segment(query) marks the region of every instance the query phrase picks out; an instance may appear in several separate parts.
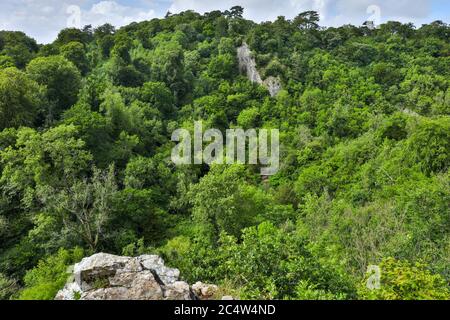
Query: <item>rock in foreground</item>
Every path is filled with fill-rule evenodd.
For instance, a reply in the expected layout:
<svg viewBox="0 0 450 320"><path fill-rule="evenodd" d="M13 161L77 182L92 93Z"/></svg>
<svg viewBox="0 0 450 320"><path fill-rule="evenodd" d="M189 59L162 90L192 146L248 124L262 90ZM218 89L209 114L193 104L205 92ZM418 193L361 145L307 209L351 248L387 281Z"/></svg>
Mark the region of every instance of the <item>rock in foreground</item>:
<svg viewBox="0 0 450 320"><path fill-rule="evenodd" d="M151 255L145 255L138 257L123 257L100 253L84 259L74 267L74 274L73 281L67 284L56 296L55 300L194 300L210 298L217 292L217 286L201 284L195 287L197 293L185 282L179 281L179 270L166 267L163 260L159 256Z"/></svg>

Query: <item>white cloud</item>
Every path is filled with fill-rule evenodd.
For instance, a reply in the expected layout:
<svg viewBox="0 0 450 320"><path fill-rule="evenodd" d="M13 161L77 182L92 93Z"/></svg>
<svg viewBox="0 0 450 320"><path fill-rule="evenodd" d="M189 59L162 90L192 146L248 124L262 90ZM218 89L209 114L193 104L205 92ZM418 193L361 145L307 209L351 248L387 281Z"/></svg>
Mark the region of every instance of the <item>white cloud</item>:
<svg viewBox="0 0 450 320"><path fill-rule="evenodd" d="M155 11L138 7L134 7L120 4L116 1L99 1L83 10L83 5L87 0L32 0L0 1L0 2L0 29L5 30L18 30L23 31L37 40L42 43L52 42L56 37L60 30L68 26L74 26L81 27L89 24L96 26L106 23L110 23L118 27L123 26L135 21L138 22L151 19L155 17ZM73 9L78 7L80 15ZM68 8L72 9L68 13Z"/></svg>
<svg viewBox="0 0 450 320"><path fill-rule="evenodd" d="M135 8L121 5L114 1L102 1L93 5L89 11L81 12L81 24L86 25L90 24L96 26L106 23L110 23L116 27L120 27L131 23L132 22L139 22L155 18L155 10L150 10L146 11L139 8Z"/></svg>
<svg viewBox="0 0 450 320"><path fill-rule="evenodd" d="M186 10L194 10L201 13L214 10L225 10L239 4L245 8L245 17L257 21L273 20L282 15L290 19L294 17L299 13L308 10L315 10L321 12L321 24L327 26L336 26L350 23L358 25L371 18L371 13L367 13L367 8L373 4L380 8L380 21L395 20L406 22L414 22L418 25L431 21L430 9L432 0L223 0L219 1L211 0L51 0L0 0L0 29L15 30L20 30L35 38L40 42L45 43L53 41L61 29L67 27L68 22L76 22L82 26L89 24L97 26L108 22L119 27L135 21L148 20L164 14L167 10L176 13ZM73 19L73 10L69 15L66 10L71 6L77 6L81 8L79 19Z"/></svg>
<svg viewBox="0 0 450 320"><path fill-rule="evenodd" d="M292 18L301 12L308 10L314 10L319 12L321 16L321 25L333 26L351 23L356 24L360 24L372 17L372 13L367 13L367 8L374 5L380 8L380 17L382 22L396 18L406 21L418 22L429 15L431 0L319 0L287 0L283 1L269 0L223 0L219 3L208 0L174 0L169 11L176 13L190 9L200 12L206 12L214 10L225 10L235 5L239 4L245 8L245 17L257 21L275 20L277 16L282 15L288 18Z"/></svg>

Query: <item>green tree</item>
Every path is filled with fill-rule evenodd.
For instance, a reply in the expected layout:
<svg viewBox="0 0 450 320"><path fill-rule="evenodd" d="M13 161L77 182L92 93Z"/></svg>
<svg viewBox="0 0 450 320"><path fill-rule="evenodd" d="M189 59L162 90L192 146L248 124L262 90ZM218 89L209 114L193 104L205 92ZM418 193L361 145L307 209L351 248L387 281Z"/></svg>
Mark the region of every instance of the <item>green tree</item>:
<svg viewBox="0 0 450 320"><path fill-rule="evenodd" d="M93 177L89 181L88 179L75 181L72 185L60 190L45 186L38 191L40 199L44 205L47 212L55 214L61 217L64 227L67 231L80 237L93 253L97 248L105 236L105 227L111 218L112 206L113 201L117 193L117 185L115 179L114 167L110 166L109 170L103 172L95 168L93 170Z"/></svg>
<svg viewBox="0 0 450 320"><path fill-rule="evenodd" d="M234 6L230 9L229 13L229 17L232 18L236 19L237 18L243 18L244 8L240 6Z"/></svg>
<svg viewBox="0 0 450 320"><path fill-rule="evenodd" d="M62 56L73 63L78 69L82 75L86 75L89 70L89 63L86 54L85 48L83 44L79 42L71 42L61 47L60 51Z"/></svg>
<svg viewBox="0 0 450 320"><path fill-rule="evenodd" d="M3 69L13 67L15 66L13 58L10 57L6 55L0 55L0 69Z"/></svg>
<svg viewBox="0 0 450 320"><path fill-rule="evenodd" d="M411 136L408 142L407 157L418 163L423 171L428 174L432 172L444 172L449 168L450 162L450 121L448 117L436 120L425 120L419 125Z"/></svg>
<svg viewBox="0 0 450 320"><path fill-rule="evenodd" d="M301 13L297 16L294 18L293 22L296 27L300 29L304 29L309 30L316 29L319 27L318 23L320 20L319 14L317 12L313 11L308 11Z"/></svg>
<svg viewBox="0 0 450 320"><path fill-rule="evenodd" d="M0 70L0 130L11 127L32 126L37 123L39 113L44 103L43 91L41 87L24 73L14 68L9 68Z"/></svg>
<svg viewBox="0 0 450 320"><path fill-rule="evenodd" d="M175 103L173 94L170 90L164 83L158 82L146 82L140 89L140 100L149 104L157 109L167 118L174 114L175 110Z"/></svg>
<svg viewBox="0 0 450 320"><path fill-rule="evenodd" d="M35 186L53 186L57 189L71 184L74 179L83 175L89 168L89 164L92 159L91 154L85 150L85 144L82 140L78 138L78 132L75 126L67 126L61 125L40 134L34 130L27 128L22 128L17 131L16 140L15 144L0 151L0 158L3 170L0 180L0 184L5 191L13 198L18 197L27 203L32 206L33 195Z"/></svg>
<svg viewBox="0 0 450 320"><path fill-rule="evenodd" d="M68 44L72 42L77 42L85 44L89 42L91 35L89 29L82 30L75 28L67 28L62 30L61 30L58 35L56 42L58 45L63 46Z"/></svg>
<svg viewBox="0 0 450 320"><path fill-rule="evenodd" d="M47 88L47 97L49 101L49 105L46 116L49 121L53 121L59 117L63 111L68 109L77 101L77 97L81 86L81 77L80 73L73 63L60 56L52 56L50 57L43 57L34 59L27 67L27 72L32 79Z"/></svg>
<svg viewBox="0 0 450 320"><path fill-rule="evenodd" d="M39 51L39 47L34 39L30 38L22 32L8 31L0 31L0 54L8 56L14 61L14 65L18 68L24 68L27 64L35 55Z"/></svg>
<svg viewBox="0 0 450 320"><path fill-rule="evenodd" d="M208 72L211 77L219 79L231 80L237 73L238 68L237 67L237 62L235 57L229 54L223 54L213 58L210 62L208 68Z"/></svg>
<svg viewBox="0 0 450 320"><path fill-rule="evenodd" d="M193 206L193 219L202 229L210 239L216 239L220 232L224 232L239 237L242 229L255 224L257 220L258 214L264 213L264 201L261 193L244 182L250 177L243 166L231 166L224 169L219 166L213 166L212 171L206 176L200 180L199 184L193 186L190 192Z"/></svg>

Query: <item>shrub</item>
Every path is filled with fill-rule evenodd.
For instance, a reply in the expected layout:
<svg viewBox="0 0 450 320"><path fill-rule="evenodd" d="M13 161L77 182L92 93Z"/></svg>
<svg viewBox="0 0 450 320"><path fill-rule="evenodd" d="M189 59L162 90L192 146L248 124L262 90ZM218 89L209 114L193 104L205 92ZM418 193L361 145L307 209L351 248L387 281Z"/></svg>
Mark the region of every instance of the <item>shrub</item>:
<svg viewBox="0 0 450 320"><path fill-rule="evenodd" d="M432 273L428 270L427 266L421 263L412 263L405 261L401 261L391 258L387 258L382 261L380 265L381 274L380 285L380 289L369 290L366 286L368 280L367 276L359 289L359 295L361 299L378 300L450 300L450 292L448 284L442 276Z"/></svg>
<svg viewBox="0 0 450 320"><path fill-rule="evenodd" d="M52 300L58 291L64 287L69 275L67 271L70 266L78 262L82 259L84 254L83 250L79 248L76 248L71 250L59 249L58 253L43 260L41 260L35 268L27 272L24 278L25 288L21 293L19 299L22 300Z"/></svg>

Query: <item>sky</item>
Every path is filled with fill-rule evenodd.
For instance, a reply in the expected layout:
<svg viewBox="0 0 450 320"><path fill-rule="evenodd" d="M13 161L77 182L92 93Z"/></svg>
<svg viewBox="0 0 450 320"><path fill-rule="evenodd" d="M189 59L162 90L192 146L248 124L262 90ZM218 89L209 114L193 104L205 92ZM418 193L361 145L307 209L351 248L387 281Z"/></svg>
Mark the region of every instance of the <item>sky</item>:
<svg viewBox="0 0 450 320"><path fill-rule="evenodd" d="M239 5L245 8L245 17L258 22L272 20L281 15L291 19L301 12L313 9L321 14L321 26L339 26L345 24L361 25L364 21L371 20L380 23L392 20L404 22L412 22L417 26L437 20L450 23L450 0L218 0L69 0L0 0L0 30L15 30L22 31L34 38L40 43L48 43L53 41L61 29L68 27L81 27L86 25L98 26L108 22L118 27L126 25L134 21L138 22L151 19L164 17L167 12L177 13L187 10L193 10L202 13L214 10L226 10L235 5Z"/></svg>

